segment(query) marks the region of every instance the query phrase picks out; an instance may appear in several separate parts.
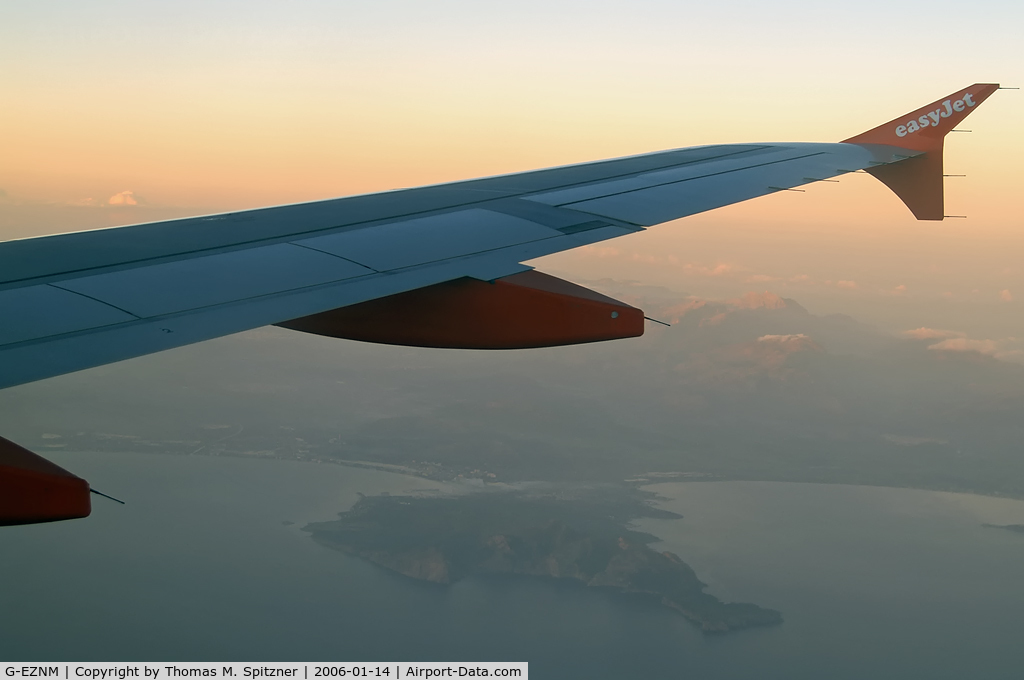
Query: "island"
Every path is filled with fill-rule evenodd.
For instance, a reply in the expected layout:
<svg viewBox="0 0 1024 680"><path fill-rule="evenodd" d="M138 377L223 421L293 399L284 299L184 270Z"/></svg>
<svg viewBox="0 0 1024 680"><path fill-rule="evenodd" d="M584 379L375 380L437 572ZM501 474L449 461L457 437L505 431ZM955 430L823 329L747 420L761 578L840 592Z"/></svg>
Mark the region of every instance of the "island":
<svg viewBox="0 0 1024 680"><path fill-rule="evenodd" d="M571 580L597 590L647 600L658 606L667 606L698 626L705 633L725 633L743 628L781 624L781 613L752 604L723 602L708 593L692 568L672 552L660 552L648 546L659 539L632 529L627 524L637 516L679 517L649 506L635 489L611 486L602 489L539 491L492 491L453 496L365 496L336 520L310 524L303 528L320 544L366 560L381 567L419 581L447 585L473 575L500 575Z"/></svg>

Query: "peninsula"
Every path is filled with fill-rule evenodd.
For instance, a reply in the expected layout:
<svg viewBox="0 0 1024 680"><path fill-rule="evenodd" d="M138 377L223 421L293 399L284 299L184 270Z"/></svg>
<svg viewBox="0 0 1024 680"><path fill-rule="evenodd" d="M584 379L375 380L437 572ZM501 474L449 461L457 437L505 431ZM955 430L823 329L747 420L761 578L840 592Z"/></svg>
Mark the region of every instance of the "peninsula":
<svg viewBox="0 0 1024 680"><path fill-rule="evenodd" d="M611 487L599 490L549 493L497 491L445 497L395 496L363 497L337 520L311 524L304 528L317 542L417 580L438 584L450 584L472 575L510 575L572 580L608 592L647 599L657 606L670 607L707 633L723 633L753 626L781 624L780 612L745 603L725 603L704 592L706 585L699 580L692 568L671 552L659 552L648 546L659 539L630 529L626 524L638 516L679 517L647 505L631 490Z"/></svg>

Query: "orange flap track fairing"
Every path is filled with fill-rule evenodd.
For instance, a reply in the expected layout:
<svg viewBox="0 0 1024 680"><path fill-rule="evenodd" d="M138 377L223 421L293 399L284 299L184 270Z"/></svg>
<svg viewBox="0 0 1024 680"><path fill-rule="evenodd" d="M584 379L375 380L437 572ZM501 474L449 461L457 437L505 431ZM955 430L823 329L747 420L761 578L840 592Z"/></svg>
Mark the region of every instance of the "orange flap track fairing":
<svg viewBox="0 0 1024 680"><path fill-rule="evenodd" d="M577 285L534 270L486 282L467 277L278 324L285 328L327 336L387 344L441 348L476 349L521 349L579 344L640 336L644 331L643 311Z"/></svg>
<svg viewBox="0 0 1024 680"><path fill-rule="evenodd" d="M0 526L39 523L87 517L91 512L90 486L87 482L49 461L0 436Z"/></svg>

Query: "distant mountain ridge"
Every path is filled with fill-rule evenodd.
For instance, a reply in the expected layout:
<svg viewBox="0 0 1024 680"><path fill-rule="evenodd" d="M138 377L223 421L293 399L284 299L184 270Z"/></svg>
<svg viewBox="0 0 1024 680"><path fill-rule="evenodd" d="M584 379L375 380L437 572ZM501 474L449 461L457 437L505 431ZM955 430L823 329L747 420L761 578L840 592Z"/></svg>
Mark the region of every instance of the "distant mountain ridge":
<svg viewBox="0 0 1024 680"><path fill-rule="evenodd" d="M843 315L815 315L793 300L763 291L720 302L627 282L599 281L586 285L644 308L650 316L674 322L670 329L651 323L643 337L607 343L515 352L463 352L369 345L269 329L0 392L0 432L30 448L146 450L208 455L271 456L389 466L440 478L473 478L489 481L546 480L622 480L653 470L702 473L700 479L751 479L895 485L1024 496L1024 366L997 359L954 332L918 329L902 337L885 333Z"/></svg>

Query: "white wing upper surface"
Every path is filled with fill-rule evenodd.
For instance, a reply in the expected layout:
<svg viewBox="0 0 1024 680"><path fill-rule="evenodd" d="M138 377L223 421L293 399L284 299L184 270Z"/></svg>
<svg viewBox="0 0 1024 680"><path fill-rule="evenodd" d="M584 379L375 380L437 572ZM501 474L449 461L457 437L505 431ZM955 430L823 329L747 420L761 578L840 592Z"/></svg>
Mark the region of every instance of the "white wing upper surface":
<svg viewBox="0 0 1024 680"><path fill-rule="evenodd" d="M488 281L528 269L523 261L638 231L653 225L848 172L903 160L917 153L889 146L841 144L753 144L698 147L428 187L226 214L0 243L0 388L6 387L288 320L467 276Z"/></svg>

